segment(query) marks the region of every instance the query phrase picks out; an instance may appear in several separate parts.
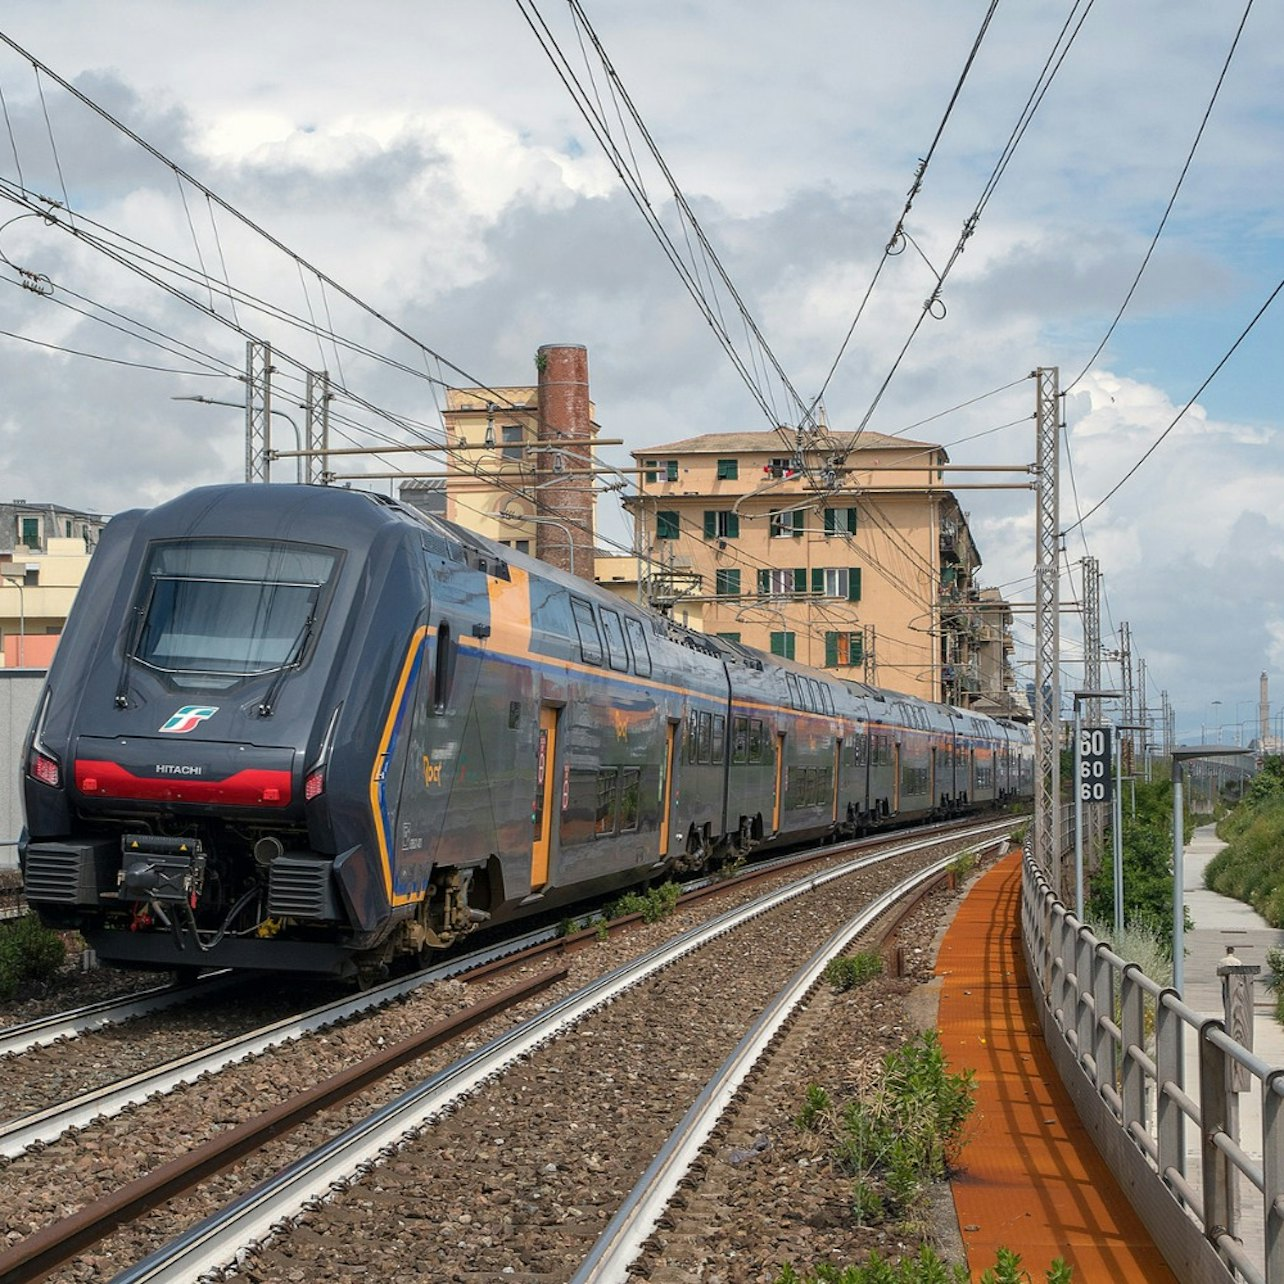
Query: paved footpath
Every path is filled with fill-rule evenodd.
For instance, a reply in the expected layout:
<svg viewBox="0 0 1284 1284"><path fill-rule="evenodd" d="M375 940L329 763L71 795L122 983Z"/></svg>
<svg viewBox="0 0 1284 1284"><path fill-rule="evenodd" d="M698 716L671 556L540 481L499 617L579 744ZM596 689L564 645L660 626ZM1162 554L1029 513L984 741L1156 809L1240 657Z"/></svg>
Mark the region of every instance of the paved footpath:
<svg viewBox="0 0 1284 1284"><path fill-rule="evenodd" d="M1206 1016L1223 1016L1221 982L1216 970L1230 946L1239 962L1262 967L1254 991L1254 1052L1270 1064L1284 1067L1284 1028L1274 1017L1274 997L1265 987L1267 950L1284 944L1284 930L1274 929L1249 905L1204 888L1204 871L1209 861L1225 846L1209 825L1196 830L1184 853L1183 896L1194 927L1185 936L1184 997L1188 1005ZM1240 1179L1240 1235L1249 1246L1263 1244L1264 1211L1256 1190ZM1241 1140L1247 1153L1260 1162L1261 1094L1255 1090L1239 1094ZM1185 1131L1188 1178L1199 1181L1198 1137L1190 1126ZM1190 1037L1184 1043L1187 1085L1197 1083L1196 1041Z"/></svg>

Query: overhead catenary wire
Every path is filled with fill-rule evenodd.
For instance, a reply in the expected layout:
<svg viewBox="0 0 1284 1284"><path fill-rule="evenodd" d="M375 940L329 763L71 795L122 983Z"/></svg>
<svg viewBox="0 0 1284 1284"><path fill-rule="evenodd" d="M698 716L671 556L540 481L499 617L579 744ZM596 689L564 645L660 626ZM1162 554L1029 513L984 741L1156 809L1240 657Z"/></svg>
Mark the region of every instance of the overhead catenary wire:
<svg viewBox="0 0 1284 1284"><path fill-rule="evenodd" d="M1063 531L1063 535L1083 525L1109 501L1136 473L1165 440L1215 378L1284 289L1284 279L1281 279L1236 339L1157 438L1106 494L1074 523Z"/></svg>

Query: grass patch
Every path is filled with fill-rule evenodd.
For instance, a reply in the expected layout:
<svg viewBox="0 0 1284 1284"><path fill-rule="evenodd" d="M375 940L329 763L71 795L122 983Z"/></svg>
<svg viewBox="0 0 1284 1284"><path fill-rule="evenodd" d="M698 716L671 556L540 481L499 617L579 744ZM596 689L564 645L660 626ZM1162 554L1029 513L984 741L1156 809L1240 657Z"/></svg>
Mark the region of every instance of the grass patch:
<svg viewBox="0 0 1284 1284"><path fill-rule="evenodd" d="M966 1284L970 1277L967 1265L947 1265L929 1245L922 1245L917 1253L893 1262L886 1260L875 1250L865 1264L840 1267L822 1264L806 1275L801 1275L790 1265L783 1266L774 1284ZM1001 1246L997 1251L995 1266L986 1270L981 1277L982 1284L1030 1284L1031 1275L1020 1267L1020 1255ZM1063 1259L1057 1258L1047 1270L1046 1284L1070 1284L1073 1272Z"/></svg>
<svg viewBox="0 0 1284 1284"><path fill-rule="evenodd" d="M928 1184L945 1178L956 1166L963 1144L965 1128L975 1103L972 1072L949 1074L937 1034L930 1030L884 1058L882 1081L867 1100L853 1100L836 1109L822 1089L813 1084L797 1120L798 1126L823 1138L834 1164L851 1178L851 1216L857 1226L905 1220L915 1214Z"/></svg>

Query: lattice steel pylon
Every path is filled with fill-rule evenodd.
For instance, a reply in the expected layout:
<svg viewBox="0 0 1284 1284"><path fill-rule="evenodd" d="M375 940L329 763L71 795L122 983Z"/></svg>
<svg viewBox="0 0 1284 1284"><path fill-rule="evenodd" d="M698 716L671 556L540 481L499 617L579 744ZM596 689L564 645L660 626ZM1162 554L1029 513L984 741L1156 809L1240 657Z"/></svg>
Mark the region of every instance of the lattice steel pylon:
<svg viewBox="0 0 1284 1284"><path fill-rule="evenodd" d="M270 482L271 356L270 343L248 340L246 346L246 455L245 478L247 482Z"/></svg>
<svg viewBox="0 0 1284 1284"><path fill-rule="evenodd" d="M1062 888L1060 826L1059 559L1059 441L1060 421L1059 368L1036 369L1037 479L1035 658L1035 800L1033 842L1034 855L1054 886Z"/></svg>
<svg viewBox="0 0 1284 1284"><path fill-rule="evenodd" d="M329 470L329 403L332 397L329 388L328 371L306 373L305 433L306 466L303 479L307 484L327 483Z"/></svg>

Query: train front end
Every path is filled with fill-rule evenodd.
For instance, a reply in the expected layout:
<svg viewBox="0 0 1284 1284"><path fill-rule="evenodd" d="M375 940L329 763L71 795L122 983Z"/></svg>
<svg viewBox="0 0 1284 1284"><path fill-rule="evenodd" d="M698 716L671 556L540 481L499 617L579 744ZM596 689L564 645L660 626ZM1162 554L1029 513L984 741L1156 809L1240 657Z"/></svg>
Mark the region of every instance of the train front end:
<svg viewBox="0 0 1284 1284"><path fill-rule="evenodd" d="M361 696L352 653L368 635L371 596L393 561L386 516L351 495L311 487L210 487L146 513L125 514L107 526L55 658L29 736L23 769L27 824L20 854L27 900L48 925L78 929L105 962L177 970L224 966L349 974L385 926L374 913L354 914L338 866L347 858L349 882L364 884L362 814L333 804L329 779L339 738L350 752L358 732L344 724L344 705ZM356 665L376 687L384 679L377 656L363 654ZM413 611L411 585L381 596Z"/></svg>

